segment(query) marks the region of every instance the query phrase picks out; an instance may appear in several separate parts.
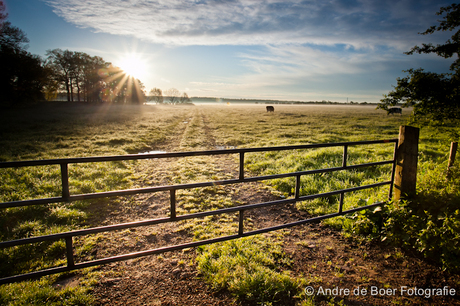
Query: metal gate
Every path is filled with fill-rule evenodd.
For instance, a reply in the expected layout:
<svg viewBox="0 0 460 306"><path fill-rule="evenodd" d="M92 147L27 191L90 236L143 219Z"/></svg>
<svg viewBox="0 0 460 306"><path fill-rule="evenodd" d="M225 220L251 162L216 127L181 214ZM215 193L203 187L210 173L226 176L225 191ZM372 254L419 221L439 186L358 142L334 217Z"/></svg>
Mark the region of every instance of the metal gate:
<svg viewBox="0 0 460 306"><path fill-rule="evenodd" d="M9 241L0 242L0 248L3 248L46 241L64 239L66 244L66 251L67 265L23 274L5 277L0 279L0 284L15 282L57 273L63 272L151 255L214 243L259 234L334 217L386 204L387 200L343 211L343 204L345 193L387 185L389 186L388 199L391 200L396 166L396 150L398 146L398 139L383 140L316 144L275 147L249 148L189 152L124 155L116 156L75 158L8 162L0 162L0 168L12 168L51 165L60 165L61 176L62 196L58 197L0 203L0 209L14 207L93 199L98 198L130 195L163 191L170 191L170 213L169 217L98 227ZM171 185L85 194L71 195L69 189L69 178L68 165L70 164L166 158L179 158L195 156L218 155L228 155L239 154L239 177L235 179L195 183ZM239 218L238 232L232 235L153 249L83 262L75 262L74 257L73 237L117 230L185 220L232 212L239 212ZM221 185L236 184L282 178L295 177L294 197L275 201L238 206L209 211L180 215L176 215L176 190ZM343 147L343 156L342 165L337 167L263 176L245 177L244 161L245 153L323 148ZM294 203L333 195L340 195L339 210L334 213L306 219L276 226L250 231L245 231L244 224L244 211L263 207ZM300 182L301 176L384 165L392 163L392 171L389 180L377 183L312 195L300 196ZM383 161L353 165L347 165L348 151L349 146L370 145L383 143L394 143L394 152L392 160Z"/></svg>

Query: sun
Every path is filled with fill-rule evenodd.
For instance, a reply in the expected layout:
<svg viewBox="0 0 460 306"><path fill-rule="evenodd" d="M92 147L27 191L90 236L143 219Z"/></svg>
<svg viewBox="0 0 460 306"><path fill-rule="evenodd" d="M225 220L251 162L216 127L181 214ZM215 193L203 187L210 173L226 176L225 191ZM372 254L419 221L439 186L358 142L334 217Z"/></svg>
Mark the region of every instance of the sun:
<svg viewBox="0 0 460 306"><path fill-rule="evenodd" d="M134 53L130 53L122 56L118 61L117 66L118 66L127 74L135 78L140 79L146 76L147 74L147 68L146 61L142 59L142 57L138 54Z"/></svg>

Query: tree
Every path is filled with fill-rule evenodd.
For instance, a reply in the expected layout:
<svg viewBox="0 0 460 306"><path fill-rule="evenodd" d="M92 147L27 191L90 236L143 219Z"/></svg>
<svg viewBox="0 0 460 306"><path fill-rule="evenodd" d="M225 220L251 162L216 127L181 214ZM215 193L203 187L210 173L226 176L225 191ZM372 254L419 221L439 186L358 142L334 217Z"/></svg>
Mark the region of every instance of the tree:
<svg viewBox="0 0 460 306"><path fill-rule="evenodd" d="M150 101L152 101L158 104L162 104L164 99L163 96L161 89L157 88L154 88L149 91Z"/></svg>
<svg viewBox="0 0 460 306"><path fill-rule="evenodd" d="M188 95L188 94L184 92L181 96L179 100L179 102L184 104L186 103L190 103L191 101L191 100Z"/></svg>
<svg viewBox="0 0 460 306"><path fill-rule="evenodd" d="M5 13L6 9L3 1L0 1L0 27L1 27L3 23L7 18L7 14Z"/></svg>
<svg viewBox="0 0 460 306"><path fill-rule="evenodd" d="M129 76L127 86L128 86L129 94L128 94L126 102L128 103L137 104L141 104L145 102L145 91L144 93L145 88L144 84L138 79Z"/></svg>
<svg viewBox="0 0 460 306"><path fill-rule="evenodd" d="M139 80L134 81L127 78L120 68L114 67L108 62L97 56L91 56L83 52L76 52L67 50L56 49L47 51L47 65L54 71L53 76L54 81L61 85L67 94L67 101L74 101L75 97L75 89L77 101L95 102L109 101L107 102L119 102L126 103L126 99L130 86L134 86L137 91L142 90L142 84ZM135 92L137 103L142 102L143 93ZM132 100L133 95L131 90L128 99Z"/></svg>
<svg viewBox="0 0 460 306"><path fill-rule="evenodd" d="M179 101L180 91L175 88L171 88L165 91L165 95L169 101L169 103L174 104L178 102Z"/></svg>
<svg viewBox="0 0 460 306"><path fill-rule="evenodd" d="M41 58L26 51L28 40L25 33L17 27L12 26L10 22L6 21L7 16L3 2L4 1L0 1L0 61L2 64L0 71L0 105L7 106L29 103L44 99L42 90L47 81L49 71L43 67Z"/></svg>
<svg viewBox="0 0 460 306"><path fill-rule="evenodd" d="M437 73L427 72L422 69L410 69L406 71L409 75L406 77L397 79L397 84L391 92L384 96L377 108L388 110L388 108L402 102L402 107L413 107L413 113L412 120L422 125L434 125L438 126L443 125L458 124L460 121L460 60L459 56L460 48L460 4L453 4L449 6L441 8L437 15L445 15L438 26L432 26L424 32L419 34L425 35L432 34L437 31L451 31L458 29L446 43L441 45L423 44L422 47L415 46L405 54L423 53L427 54L434 53L445 58L457 57L450 67L450 73Z"/></svg>
<svg viewBox="0 0 460 306"><path fill-rule="evenodd" d="M48 57L47 59L49 67L52 67L54 74L55 79L59 82L64 84L67 95L67 102L73 101L73 88L72 79L74 75L75 65L74 56L72 51L66 50L64 51L58 48L59 49L47 50L46 54Z"/></svg>

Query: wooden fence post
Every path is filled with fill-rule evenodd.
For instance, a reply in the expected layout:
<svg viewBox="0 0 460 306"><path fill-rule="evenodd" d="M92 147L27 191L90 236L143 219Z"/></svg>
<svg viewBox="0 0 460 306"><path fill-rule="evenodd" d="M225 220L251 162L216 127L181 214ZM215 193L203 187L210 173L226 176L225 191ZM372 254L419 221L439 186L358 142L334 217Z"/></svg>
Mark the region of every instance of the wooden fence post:
<svg viewBox="0 0 460 306"><path fill-rule="evenodd" d="M447 177L449 180L451 173L451 166L452 168L455 161L456 154L458 146L458 142L452 142L451 144L449 158L447 170Z"/></svg>
<svg viewBox="0 0 460 306"><path fill-rule="evenodd" d="M416 186L418 153L419 129L411 126L400 126L399 142L396 154L396 166L394 186L394 199L398 200L402 198L413 198L416 193Z"/></svg>

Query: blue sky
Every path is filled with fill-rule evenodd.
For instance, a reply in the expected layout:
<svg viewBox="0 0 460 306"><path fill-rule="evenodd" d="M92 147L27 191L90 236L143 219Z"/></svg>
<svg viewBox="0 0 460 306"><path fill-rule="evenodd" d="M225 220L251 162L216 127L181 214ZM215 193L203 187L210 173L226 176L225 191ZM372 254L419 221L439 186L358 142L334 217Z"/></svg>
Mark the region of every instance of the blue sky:
<svg viewBox="0 0 460 306"><path fill-rule="evenodd" d="M120 66L126 54L135 54L145 70L139 77L148 91L155 86L163 90L174 87L190 96L314 101L318 100L378 102L396 83L396 78L405 76L402 70L421 67L433 72L447 72L451 61L432 55L404 55L412 46L425 42L444 43L453 33L438 33L426 36L418 35L442 17L435 15L441 6L448 6L453 1L431 0L326 0L319 1L283 0L109 0L6 0L8 20L26 33L30 41L28 52L44 56L48 49L58 48L84 52L102 57L106 60Z"/></svg>

